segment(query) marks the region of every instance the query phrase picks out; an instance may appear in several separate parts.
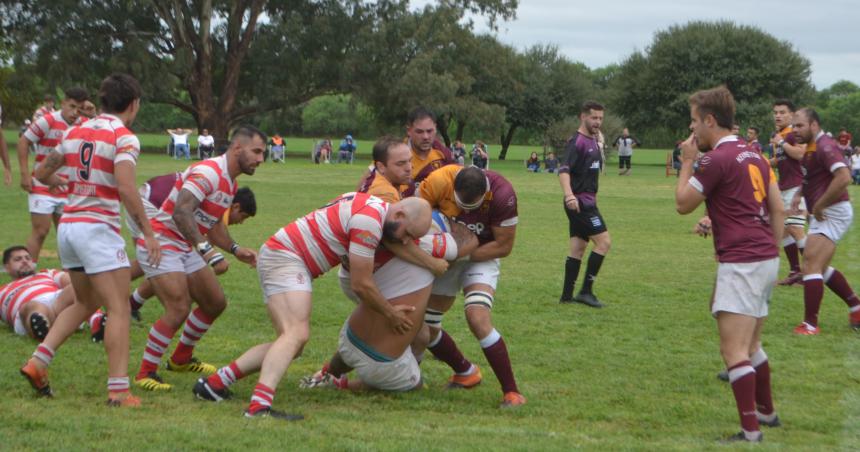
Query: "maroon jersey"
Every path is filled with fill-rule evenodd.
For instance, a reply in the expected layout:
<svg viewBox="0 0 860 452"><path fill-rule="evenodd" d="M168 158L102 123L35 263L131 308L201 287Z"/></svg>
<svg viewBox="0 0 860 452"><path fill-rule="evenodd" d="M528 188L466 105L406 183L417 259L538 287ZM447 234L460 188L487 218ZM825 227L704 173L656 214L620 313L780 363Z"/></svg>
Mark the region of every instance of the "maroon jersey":
<svg viewBox="0 0 860 452"><path fill-rule="evenodd" d="M727 136L718 142L714 149L701 158L698 168L689 183L706 197L707 211L711 219L717 258L720 263L747 263L763 261L778 256L778 250L769 221L769 212L766 200L773 174L766 159L759 153L739 141L733 136Z"/></svg>
<svg viewBox="0 0 860 452"><path fill-rule="evenodd" d="M803 178L800 161L792 158L784 151L783 146L777 146L773 155L777 160L777 168L779 175L778 185L780 190L786 190L801 186L803 182ZM791 127L789 126L776 134L780 135L785 142L793 146L797 144L796 139Z"/></svg>
<svg viewBox="0 0 860 452"><path fill-rule="evenodd" d="M181 178L181 173L171 173L164 175L155 177L150 179L146 183L149 187L149 193L148 200L159 209L170 193L177 181Z"/></svg>
<svg viewBox="0 0 860 452"><path fill-rule="evenodd" d="M759 141L755 140L756 141L749 142L748 145L754 150L760 154L763 154L763 149Z"/></svg>
<svg viewBox="0 0 860 452"><path fill-rule="evenodd" d="M802 161L803 175L803 193L807 207L811 210L826 191L833 179L833 173L840 168L847 167L843 154L839 148L837 142L823 132L819 132L815 142L808 144ZM836 202L849 201L847 190L843 190Z"/></svg>
<svg viewBox="0 0 860 452"><path fill-rule="evenodd" d="M518 222L517 198L511 183L498 173L487 170L485 172L490 183L490 192L486 195L483 205L478 209L468 212L462 211L455 216L455 220L465 225L477 235L481 245L495 240L491 227L502 227L515 226Z"/></svg>

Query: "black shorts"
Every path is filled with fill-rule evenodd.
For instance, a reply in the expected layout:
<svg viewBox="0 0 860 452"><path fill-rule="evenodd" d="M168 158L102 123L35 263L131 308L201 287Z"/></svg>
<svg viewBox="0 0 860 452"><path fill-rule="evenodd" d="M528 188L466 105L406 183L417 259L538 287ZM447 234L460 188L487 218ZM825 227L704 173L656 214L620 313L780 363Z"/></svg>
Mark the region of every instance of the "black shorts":
<svg viewBox="0 0 860 452"><path fill-rule="evenodd" d="M627 168L631 168L631 157L633 156L619 156L619 169Z"/></svg>
<svg viewBox="0 0 860 452"><path fill-rule="evenodd" d="M565 207L565 211L568 217L569 223L569 237L578 237L586 241L591 237L607 231L607 227L597 206L581 206L580 212L576 212Z"/></svg>

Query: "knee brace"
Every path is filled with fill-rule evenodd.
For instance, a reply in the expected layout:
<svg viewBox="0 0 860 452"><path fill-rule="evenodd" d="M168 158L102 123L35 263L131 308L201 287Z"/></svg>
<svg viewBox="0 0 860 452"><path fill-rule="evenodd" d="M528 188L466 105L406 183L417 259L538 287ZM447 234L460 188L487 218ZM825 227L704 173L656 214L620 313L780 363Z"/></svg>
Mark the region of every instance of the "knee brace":
<svg viewBox="0 0 860 452"><path fill-rule="evenodd" d="M489 293L481 291L473 291L465 294L465 298L464 309L481 306L491 310L493 306L493 295Z"/></svg>
<svg viewBox="0 0 860 452"><path fill-rule="evenodd" d="M430 308L427 308L425 312L424 323L430 327L441 329L442 327L442 320L445 312L438 311Z"/></svg>

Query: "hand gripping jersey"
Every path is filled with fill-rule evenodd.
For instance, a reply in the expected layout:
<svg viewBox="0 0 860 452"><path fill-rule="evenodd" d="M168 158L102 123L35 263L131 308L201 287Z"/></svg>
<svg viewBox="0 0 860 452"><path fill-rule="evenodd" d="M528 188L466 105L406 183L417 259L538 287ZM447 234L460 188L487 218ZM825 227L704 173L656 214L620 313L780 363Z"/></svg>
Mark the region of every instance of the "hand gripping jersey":
<svg viewBox="0 0 860 452"><path fill-rule="evenodd" d="M730 135L720 140L714 148L700 159L699 166L689 183L706 197L706 205L712 224L716 252L719 263L747 263L758 262L779 256L771 228L767 200L768 188L775 177L767 161L762 155L738 140L735 136Z"/></svg>
<svg viewBox="0 0 860 452"><path fill-rule="evenodd" d="M377 172L376 168L373 168L368 176L363 180L358 192L365 193L379 198L388 203L394 203L402 200L400 190L384 177Z"/></svg>
<svg viewBox="0 0 860 452"><path fill-rule="evenodd" d="M68 202L64 209L60 222L65 223L83 222L107 224L116 231L120 232L120 199L114 171L115 164L126 161L136 164L140 151L140 145L136 136L116 116L102 114L80 126L68 130L59 148L65 159L65 163L69 178L69 189Z"/></svg>
<svg viewBox="0 0 860 452"><path fill-rule="evenodd" d="M802 161L803 179L803 193L807 207L811 210L826 191L833 179L833 173L840 168L847 167L843 154L839 148L836 140L828 136L824 132L820 132L816 138L815 142L807 144L807 148ZM835 202L849 201L849 196L847 190L844 190Z"/></svg>
<svg viewBox="0 0 860 452"><path fill-rule="evenodd" d="M517 200L513 187L503 176L492 171L484 171L489 182L490 190L485 195L483 204L479 208L469 212L465 212L458 207L454 198L454 181L457 174L463 168L456 165L450 165L433 172L419 188L419 196L429 202L433 208L437 209L446 215L465 225L476 234L481 245L494 240L492 227L505 227L514 226L518 223Z"/></svg>
<svg viewBox="0 0 860 452"><path fill-rule="evenodd" d="M34 144L35 152L35 162L32 174L35 174L35 170L40 166L50 152L56 148L62 140L64 134L72 125L67 124L60 111L53 111L42 115L36 120L31 123L24 133L24 137ZM67 195L67 191L49 191L48 187L37 180L33 177L32 184L32 193L59 198L65 198ZM65 175L60 174L61 178Z"/></svg>
<svg viewBox="0 0 860 452"><path fill-rule="evenodd" d="M194 219L201 234L206 235L211 228L223 217L225 212L231 205L238 188L236 181L230 177L227 166L227 156L225 154L192 165L183 172L175 182L168 197L164 201L155 217L150 220L153 230L157 235L162 248L182 252L188 252L192 250L192 245L181 233L172 218L180 191L184 189L188 191L201 202L194 213Z"/></svg>
<svg viewBox="0 0 860 452"><path fill-rule="evenodd" d="M63 272L55 270L46 270L30 276L18 279L0 287L0 318L13 328L19 311L25 304L39 297L53 294L61 290L60 285L60 279Z"/></svg>
<svg viewBox="0 0 860 452"><path fill-rule="evenodd" d="M291 223L271 236L265 244L268 248L288 251L301 257L311 274L315 278L347 259L349 252L364 257L373 258L382 237L383 223L390 205L377 198L364 193L346 193L322 207Z"/></svg>

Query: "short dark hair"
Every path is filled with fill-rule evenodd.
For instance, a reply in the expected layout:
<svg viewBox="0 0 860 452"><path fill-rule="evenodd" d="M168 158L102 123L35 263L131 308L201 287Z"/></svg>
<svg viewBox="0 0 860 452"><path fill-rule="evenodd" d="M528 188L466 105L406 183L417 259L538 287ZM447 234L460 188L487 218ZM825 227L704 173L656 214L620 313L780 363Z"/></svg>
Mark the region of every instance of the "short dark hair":
<svg viewBox="0 0 860 452"><path fill-rule="evenodd" d="M600 111L604 111L604 106L598 102L589 100L583 103L580 110L580 114L585 114L589 113L593 110Z"/></svg>
<svg viewBox="0 0 860 452"><path fill-rule="evenodd" d="M6 248L3 252L3 265L7 264L11 258L13 253L17 251L21 251L21 250L29 252L26 246L20 245L16 245Z"/></svg>
<svg viewBox="0 0 860 452"><path fill-rule="evenodd" d="M414 124L417 121L422 119L429 118L435 123L437 123L437 118L435 114L429 109L423 106L418 106L409 112L407 119L407 124L410 125Z"/></svg>
<svg viewBox="0 0 860 452"><path fill-rule="evenodd" d="M43 98L43 103L48 102L54 102L54 96L50 94L46 94Z"/></svg>
<svg viewBox="0 0 860 452"><path fill-rule="evenodd" d="M252 217L256 215L257 207L254 192L248 187L242 187L237 190L232 202L234 204L239 204L240 211Z"/></svg>
<svg viewBox="0 0 860 452"><path fill-rule="evenodd" d="M798 113L803 113L810 123L815 122L820 126L821 122L819 115L815 109L808 107L806 107L799 110L798 109Z"/></svg>
<svg viewBox="0 0 860 452"><path fill-rule="evenodd" d="M714 117L719 127L731 130L734 124L735 104L732 93L724 86L720 86L711 89L703 90L696 92L689 97L689 101L691 108L696 107L701 120L709 114Z"/></svg>
<svg viewBox="0 0 860 452"><path fill-rule="evenodd" d="M390 135L386 135L378 140L373 146L372 151L372 157L374 162L380 162L384 164L386 163L388 159L389 151L393 146L404 143L403 140Z"/></svg>
<svg viewBox="0 0 860 452"><path fill-rule="evenodd" d="M258 128L252 125L248 124L243 124L236 128L233 132L231 138L231 145L239 137L244 137L252 140L255 136L260 138L263 143L267 143L268 139L265 133Z"/></svg>
<svg viewBox="0 0 860 452"><path fill-rule="evenodd" d="M484 195L488 189L487 184L487 178L483 170L473 166L464 168L457 173L454 182L454 188L458 195L462 194L461 201L469 203Z"/></svg>
<svg viewBox="0 0 860 452"><path fill-rule="evenodd" d="M127 110L134 100L139 99L142 95L142 91L139 83L133 76L123 73L114 73L105 78L100 85L99 94L100 103L102 110L106 113L121 113Z"/></svg>
<svg viewBox="0 0 860 452"><path fill-rule="evenodd" d="M79 86L75 86L67 89L64 91L66 99L70 99L74 100L78 102L83 102L89 100L89 94L87 90Z"/></svg>
<svg viewBox="0 0 860 452"><path fill-rule="evenodd" d="M779 98L774 101L773 105L774 107L779 106L785 106L790 110L788 111L794 112L796 111L796 107L794 103L789 100L785 98Z"/></svg>
<svg viewBox="0 0 860 452"><path fill-rule="evenodd" d="M748 127L749 130L753 130L757 136L760 132L759 128L752 126Z"/></svg>

